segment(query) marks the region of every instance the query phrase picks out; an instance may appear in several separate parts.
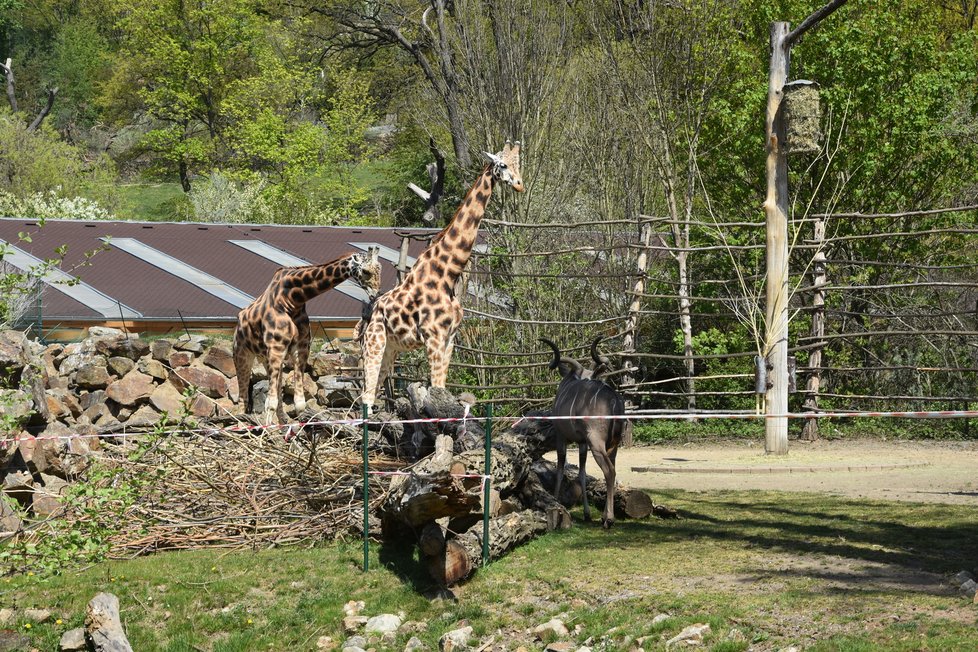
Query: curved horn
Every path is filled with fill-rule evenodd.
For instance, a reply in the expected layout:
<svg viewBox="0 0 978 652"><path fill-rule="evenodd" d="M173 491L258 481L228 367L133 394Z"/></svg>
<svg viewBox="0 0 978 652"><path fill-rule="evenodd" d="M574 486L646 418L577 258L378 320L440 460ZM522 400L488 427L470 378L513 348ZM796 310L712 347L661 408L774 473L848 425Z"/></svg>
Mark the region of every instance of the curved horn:
<svg viewBox="0 0 978 652"><path fill-rule="evenodd" d="M551 362L549 366L551 370L556 368L559 363L561 356L559 348L554 342L546 338L540 337L538 340L547 344L553 349L554 353L554 358Z"/></svg>
<svg viewBox="0 0 978 652"><path fill-rule="evenodd" d="M582 366L577 360L561 355L559 348L555 343L548 339L541 337L539 340L551 346L554 351L554 357L549 366L550 369L557 369L560 364L565 364L575 374L579 376L585 371Z"/></svg>
<svg viewBox="0 0 978 652"><path fill-rule="evenodd" d="M593 341L591 345L591 354L593 361L597 364L601 364L607 362L607 358L603 358L599 355L597 349L597 345L605 338L599 334Z"/></svg>

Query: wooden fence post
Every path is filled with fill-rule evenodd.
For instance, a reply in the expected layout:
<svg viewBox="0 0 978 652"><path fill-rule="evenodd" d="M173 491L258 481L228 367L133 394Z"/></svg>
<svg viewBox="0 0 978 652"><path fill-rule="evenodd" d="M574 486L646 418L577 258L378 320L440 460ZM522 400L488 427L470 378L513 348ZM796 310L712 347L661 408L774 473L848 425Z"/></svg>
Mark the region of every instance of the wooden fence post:
<svg viewBox="0 0 978 652"><path fill-rule="evenodd" d="M819 215L814 224L814 240L818 248L814 256L813 271L812 323L810 333L817 346L811 351L808 364L809 372L806 385L806 393L803 407L806 412L815 412L818 407L818 395L820 387L823 346L819 343L825 332L825 287L827 279L826 268L826 257L823 249L825 237L825 219ZM807 441L816 441L819 436L819 425L817 419L809 419L804 422L801 438Z"/></svg>

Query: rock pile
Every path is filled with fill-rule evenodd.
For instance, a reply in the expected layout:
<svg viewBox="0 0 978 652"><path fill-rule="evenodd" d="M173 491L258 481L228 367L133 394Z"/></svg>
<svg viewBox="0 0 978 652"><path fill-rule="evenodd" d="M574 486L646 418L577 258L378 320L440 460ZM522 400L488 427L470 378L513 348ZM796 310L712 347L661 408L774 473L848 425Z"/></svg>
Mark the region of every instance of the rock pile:
<svg viewBox="0 0 978 652"><path fill-rule="evenodd" d="M194 425L233 422L242 416L231 344L192 334L148 341L115 329L93 327L84 341L65 345L56 343L45 346L16 331L0 331L0 491L34 517L45 517L59 511L60 498L69 482L81 476L106 436L131 431L148 430L169 425ZM356 385L345 378L359 363L349 345L336 343L331 350L314 353L310 358L310 372L303 376L308 410L352 406L357 396ZM269 381L260 364L253 372L252 397L255 414L262 411ZM21 528L20 516L6 501L0 498L0 538ZM292 376L286 378L285 399L291 399Z"/></svg>

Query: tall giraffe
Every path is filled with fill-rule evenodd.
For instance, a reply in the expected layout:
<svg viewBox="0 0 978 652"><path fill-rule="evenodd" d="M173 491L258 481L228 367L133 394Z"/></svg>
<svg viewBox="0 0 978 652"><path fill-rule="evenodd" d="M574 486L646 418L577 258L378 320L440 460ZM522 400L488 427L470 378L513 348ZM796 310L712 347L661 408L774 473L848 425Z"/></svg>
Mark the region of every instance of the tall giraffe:
<svg viewBox="0 0 978 652"><path fill-rule="evenodd" d="M234 335L234 358L239 391L239 401L244 400L246 414L252 409L249 387L253 362L256 356L266 359L269 378L269 387L264 416L265 424L271 424L277 416L279 424L285 422L285 412L280 398L281 380L286 359L291 356L295 372L295 406L298 413L306 407L302 378L308 359L311 337L306 302L348 279L356 281L367 293L371 300L378 294L381 278L381 268L378 258L380 248L370 248L367 253L352 252L325 264L282 268L277 270L263 294L238 314L238 322Z"/></svg>
<svg viewBox="0 0 978 652"><path fill-rule="evenodd" d="M505 182L518 192L524 190L519 163L520 143L507 143L498 155L486 153L489 163L470 189L451 222L436 236L431 244L418 258L411 270L397 286L377 299L370 314L360 326L362 357L365 379L362 402L372 410L378 388L389 374L399 353L425 346L431 373L431 386L444 388L454 345L454 337L462 320L463 308L454 295L456 283L469 259L485 209L497 180Z"/></svg>

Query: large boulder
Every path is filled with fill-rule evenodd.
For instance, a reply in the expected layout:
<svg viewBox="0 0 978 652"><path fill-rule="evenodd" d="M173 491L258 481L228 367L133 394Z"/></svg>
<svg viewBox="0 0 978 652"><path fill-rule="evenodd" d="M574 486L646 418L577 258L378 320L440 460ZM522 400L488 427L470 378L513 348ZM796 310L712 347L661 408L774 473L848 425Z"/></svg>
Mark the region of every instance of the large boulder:
<svg viewBox="0 0 978 652"><path fill-rule="evenodd" d="M220 343L216 343L202 356L201 361L204 365L217 370L229 378L234 377L236 373L234 362L232 349L229 344Z"/></svg>
<svg viewBox="0 0 978 652"><path fill-rule="evenodd" d="M116 336L92 337L95 350L108 358L115 357L124 357L134 361L149 353L150 349L149 343L136 337L122 334Z"/></svg>
<svg viewBox="0 0 978 652"><path fill-rule="evenodd" d="M121 379L108 385L105 391L108 398L123 406L133 406L145 401L150 397L155 388L152 377L134 369Z"/></svg>
<svg viewBox="0 0 978 652"><path fill-rule="evenodd" d="M211 369L200 367L187 367L174 370L169 377L169 382L173 383L182 393L189 386L194 387L204 395L211 398L220 398L227 395L228 381L224 375Z"/></svg>
<svg viewBox="0 0 978 652"><path fill-rule="evenodd" d="M164 339L154 340L151 346L151 353L152 359L161 362L169 362L169 357L173 349L173 345L171 341Z"/></svg>
<svg viewBox="0 0 978 652"><path fill-rule="evenodd" d="M139 360L137 367L141 372L146 374L161 382L167 379L169 373L163 363L154 358L148 357L144 357Z"/></svg>
<svg viewBox="0 0 978 652"><path fill-rule="evenodd" d="M50 418L45 391L47 376L41 345L28 339L24 333L9 330L0 332L0 404L0 422L6 421L9 428L29 424L43 424Z"/></svg>
<svg viewBox="0 0 978 652"><path fill-rule="evenodd" d="M99 389L105 389L112 381L112 377L108 370L106 361L100 356L94 360L82 364L74 374L74 383L78 388L86 390Z"/></svg>

